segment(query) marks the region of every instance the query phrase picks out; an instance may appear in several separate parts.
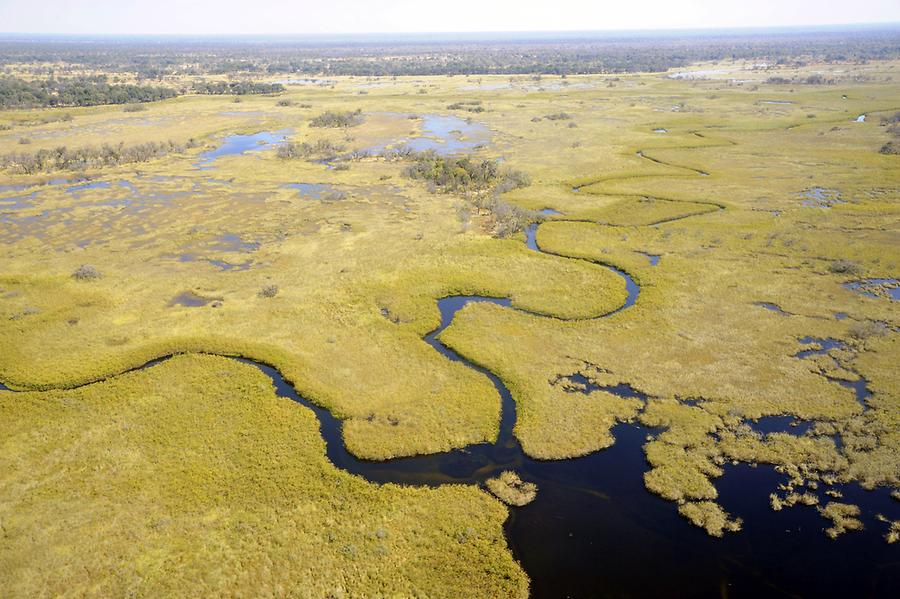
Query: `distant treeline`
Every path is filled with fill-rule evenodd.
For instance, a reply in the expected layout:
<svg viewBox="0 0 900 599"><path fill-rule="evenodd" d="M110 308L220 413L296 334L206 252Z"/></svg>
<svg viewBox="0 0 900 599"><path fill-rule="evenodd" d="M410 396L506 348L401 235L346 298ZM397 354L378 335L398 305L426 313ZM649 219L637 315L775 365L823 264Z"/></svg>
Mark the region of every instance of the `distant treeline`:
<svg viewBox="0 0 900 599"><path fill-rule="evenodd" d="M27 65L36 77L84 68L133 74L145 80L162 80L169 76L190 77L221 75L250 78L265 75L347 75L362 76L516 74L579 74L665 71L699 61L732 59L770 64L801 64L807 61L841 62L896 58L900 55L900 31L887 25L883 29L869 28L834 30L705 33L619 34L586 34L575 37L548 37L540 39L444 40L429 42L419 39L391 42L380 40L292 40L262 37L250 39L178 39L84 40L0 37L0 67L11 64Z"/></svg>
<svg viewBox="0 0 900 599"><path fill-rule="evenodd" d="M31 81L8 76L0 78L0 108L72 107L111 104L124 104L156 101L177 96L177 91L163 87L108 83L104 77L85 77L50 79Z"/></svg>
<svg viewBox="0 0 900 599"><path fill-rule="evenodd" d="M81 170L119 165L129 163L145 162L175 152L181 152L197 144L192 140L185 144L179 144L173 141L161 142L148 142L126 147L122 142L116 145L104 144L98 147L88 146L77 148L69 148L62 146L52 149L42 149L32 153L14 153L0 156L0 167L13 173L30 174L60 170Z"/></svg>
<svg viewBox="0 0 900 599"><path fill-rule="evenodd" d="M193 83L193 91L199 94L222 95L270 94L283 92L285 88L280 84L261 83L245 81L234 82L210 81Z"/></svg>

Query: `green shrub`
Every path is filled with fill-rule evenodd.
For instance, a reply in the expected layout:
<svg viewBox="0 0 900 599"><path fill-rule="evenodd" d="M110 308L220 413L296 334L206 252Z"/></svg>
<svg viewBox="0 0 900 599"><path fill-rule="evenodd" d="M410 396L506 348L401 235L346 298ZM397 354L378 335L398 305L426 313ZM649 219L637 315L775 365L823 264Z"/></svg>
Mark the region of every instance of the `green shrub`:
<svg viewBox="0 0 900 599"><path fill-rule="evenodd" d="M336 128L353 127L362 123L363 119L361 110L358 109L354 111L340 112L328 111L310 120L310 127L329 128Z"/></svg>

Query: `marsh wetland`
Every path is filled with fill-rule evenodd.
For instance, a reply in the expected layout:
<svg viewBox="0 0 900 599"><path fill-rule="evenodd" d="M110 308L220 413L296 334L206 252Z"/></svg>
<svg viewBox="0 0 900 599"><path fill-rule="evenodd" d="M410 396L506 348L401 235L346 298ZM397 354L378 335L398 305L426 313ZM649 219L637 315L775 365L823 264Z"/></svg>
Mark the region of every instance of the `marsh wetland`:
<svg viewBox="0 0 900 599"><path fill-rule="evenodd" d="M900 161L882 150L899 133L900 58L827 61L815 56L763 65L749 58L711 59L654 72L354 76L340 73L245 72L246 86L219 75L169 72L158 84L173 91L131 110L120 105L15 107L1 111L0 200L0 588L4 596L613 597L889 596L900 580ZM38 78L41 63L8 59L8 76ZM76 72L101 67L65 61Z"/></svg>

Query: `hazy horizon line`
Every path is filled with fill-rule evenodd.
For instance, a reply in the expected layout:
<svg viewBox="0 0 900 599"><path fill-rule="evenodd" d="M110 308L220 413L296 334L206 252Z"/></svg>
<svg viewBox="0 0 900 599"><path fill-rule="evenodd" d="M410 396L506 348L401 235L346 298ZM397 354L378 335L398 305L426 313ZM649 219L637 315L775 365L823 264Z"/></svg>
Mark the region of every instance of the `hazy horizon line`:
<svg viewBox="0 0 900 599"><path fill-rule="evenodd" d="M880 28L900 30L900 20L879 22L862 22L800 25L775 25L771 26L755 25L744 26L657 28L635 29L630 28L608 29L502 30L436 31L409 31L395 32L383 31L315 32L251 32L235 33L231 32L211 33L172 32L168 33L133 32L104 32L0 31L0 37L20 37L24 36L89 38L181 38L210 39L226 37L231 38L294 38L303 37L326 38L343 38L366 37L383 39L434 36L449 38L461 38L479 36L509 37L514 36L578 36L585 37L601 35L606 36L617 34L621 35L729 33L760 33L871 30Z"/></svg>

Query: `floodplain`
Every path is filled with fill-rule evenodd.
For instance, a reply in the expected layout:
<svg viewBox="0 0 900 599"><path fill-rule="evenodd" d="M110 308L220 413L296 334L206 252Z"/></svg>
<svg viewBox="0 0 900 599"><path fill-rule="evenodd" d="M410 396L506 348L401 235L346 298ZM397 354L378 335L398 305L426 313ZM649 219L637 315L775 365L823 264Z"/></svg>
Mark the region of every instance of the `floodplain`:
<svg viewBox="0 0 900 599"><path fill-rule="evenodd" d="M370 596L487 597L717 594L723 585L766 596L886 594L898 581L900 518L900 157L883 150L900 115L900 61L774 66L727 60L656 73L362 77L330 76L323 82L269 76L284 92L233 96L191 94L141 104L143 111L116 105L0 111L0 312L0 589L7 596ZM131 161L78 150L107 144L121 151L150 142L154 152ZM31 163L43 149L57 158Z"/></svg>

